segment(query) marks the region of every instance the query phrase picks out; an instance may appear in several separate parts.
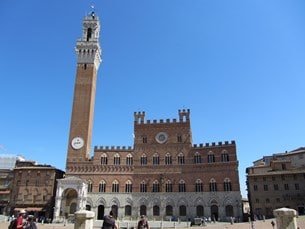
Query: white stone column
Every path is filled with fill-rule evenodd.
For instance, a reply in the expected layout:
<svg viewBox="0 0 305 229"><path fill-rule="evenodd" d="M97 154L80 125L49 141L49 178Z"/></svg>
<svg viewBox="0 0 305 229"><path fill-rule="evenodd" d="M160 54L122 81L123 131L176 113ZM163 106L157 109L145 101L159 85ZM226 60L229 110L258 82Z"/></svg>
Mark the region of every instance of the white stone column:
<svg viewBox="0 0 305 229"><path fill-rule="evenodd" d="M63 188L62 188L60 183L57 187L56 195L55 200L55 204L54 211L53 220L57 221L59 219L61 206L62 196Z"/></svg>
<svg viewBox="0 0 305 229"><path fill-rule="evenodd" d="M85 210L82 210L75 212L75 220L74 229L93 229L93 224L94 216L95 216L94 212Z"/></svg>
<svg viewBox="0 0 305 229"><path fill-rule="evenodd" d="M273 211L273 213L276 219L276 228L279 229L295 229L297 228L296 215L297 217L296 211L297 210L285 208L281 208Z"/></svg>

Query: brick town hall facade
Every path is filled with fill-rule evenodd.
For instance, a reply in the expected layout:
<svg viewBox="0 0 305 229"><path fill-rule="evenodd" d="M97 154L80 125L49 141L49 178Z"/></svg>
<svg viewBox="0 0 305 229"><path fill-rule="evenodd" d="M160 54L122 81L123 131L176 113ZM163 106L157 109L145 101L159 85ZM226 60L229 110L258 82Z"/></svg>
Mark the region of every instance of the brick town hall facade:
<svg viewBox="0 0 305 229"><path fill-rule="evenodd" d="M102 219L103 215L113 210L117 219L136 219L141 215L146 215L148 219L163 220L170 220L174 219L187 220L197 217L209 217L216 220L225 221L233 217L242 217L240 189L238 171L238 164L235 141L228 141L215 143L193 144L190 119L190 110L178 110L178 119L154 120L145 120L145 112L134 112L134 147L95 147L93 156L90 156L97 72L101 61L101 49L99 43L100 26L98 17L93 12L83 18L82 38L76 41L77 64L75 86L66 165L66 177L58 180L56 199L54 211L54 220L71 216L75 211L86 209L94 212L97 220Z"/></svg>

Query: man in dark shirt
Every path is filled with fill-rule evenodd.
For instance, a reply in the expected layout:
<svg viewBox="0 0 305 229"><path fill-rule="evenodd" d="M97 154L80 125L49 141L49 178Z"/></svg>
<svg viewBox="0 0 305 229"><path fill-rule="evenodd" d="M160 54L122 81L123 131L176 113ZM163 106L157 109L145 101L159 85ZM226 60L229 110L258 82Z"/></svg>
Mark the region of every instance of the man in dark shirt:
<svg viewBox="0 0 305 229"><path fill-rule="evenodd" d="M102 229L118 229L118 225L115 222L115 220L113 216L113 212L111 210L109 214L110 215L105 215L103 218L103 222Z"/></svg>

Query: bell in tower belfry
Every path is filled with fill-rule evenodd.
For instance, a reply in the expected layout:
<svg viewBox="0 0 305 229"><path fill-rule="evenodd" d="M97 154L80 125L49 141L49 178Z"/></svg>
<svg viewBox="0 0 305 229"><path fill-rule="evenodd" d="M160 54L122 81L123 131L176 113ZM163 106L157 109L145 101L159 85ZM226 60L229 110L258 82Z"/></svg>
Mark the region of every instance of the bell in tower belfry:
<svg viewBox="0 0 305 229"><path fill-rule="evenodd" d="M94 111L95 98L97 74L98 69L102 59L101 58L102 53L99 42L100 25L98 16L92 11L90 14L85 16L83 20L82 33L82 37L77 40L75 49L77 57L76 75L75 82L73 104L71 120L66 166L66 173L69 174L69 165L72 165L76 161L85 161L89 160L90 156Z"/></svg>

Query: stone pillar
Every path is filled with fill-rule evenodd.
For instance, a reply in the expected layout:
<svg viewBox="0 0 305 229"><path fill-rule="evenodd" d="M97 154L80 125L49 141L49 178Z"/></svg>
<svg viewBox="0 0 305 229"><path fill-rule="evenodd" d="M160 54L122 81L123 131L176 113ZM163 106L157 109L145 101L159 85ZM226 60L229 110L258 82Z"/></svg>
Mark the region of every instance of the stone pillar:
<svg viewBox="0 0 305 229"><path fill-rule="evenodd" d="M281 208L273 211L273 213L276 219L276 228L279 229L297 229L297 225L296 218L297 215L295 209Z"/></svg>
<svg viewBox="0 0 305 229"><path fill-rule="evenodd" d="M81 210L76 212L75 213L75 220L74 229L93 229L93 220L95 215L94 212L85 210Z"/></svg>

